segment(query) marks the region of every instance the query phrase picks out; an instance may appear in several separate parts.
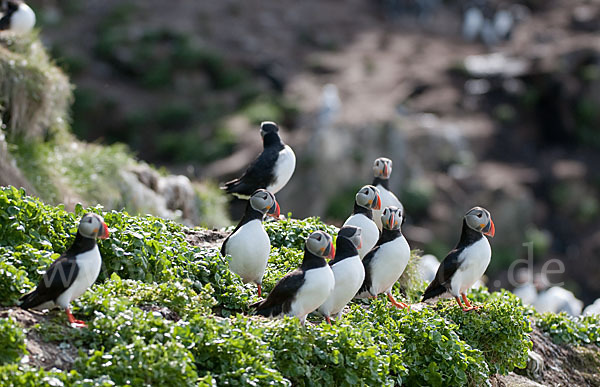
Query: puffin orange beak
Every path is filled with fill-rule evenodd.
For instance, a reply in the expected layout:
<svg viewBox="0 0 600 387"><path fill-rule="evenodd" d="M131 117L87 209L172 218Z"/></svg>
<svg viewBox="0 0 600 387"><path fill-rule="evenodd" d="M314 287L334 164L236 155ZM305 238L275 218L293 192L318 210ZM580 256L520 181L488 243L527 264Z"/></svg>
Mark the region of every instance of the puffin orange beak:
<svg viewBox="0 0 600 387"><path fill-rule="evenodd" d="M386 178L390 177L389 176L388 172L389 170L387 164L384 164L383 175Z"/></svg>
<svg viewBox="0 0 600 387"><path fill-rule="evenodd" d="M395 224L395 215L392 213L390 217L390 221L389 224L391 230L394 226Z"/></svg>
<svg viewBox="0 0 600 387"><path fill-rule="evenodd" d="M381 200L379 195L377 195L376 202L375 206L372 207L373 209L378 210L381 208Z"/></svg>
<svg viewBox="0 0 600 387"><path fill-rule="evenodd" d="M484 232L484 234L490 236L490 237L494 237L495 233L495 227L493 222L490 218L490 220L487 226L485 227ZM486 232L485 230L486 228L487 230Z"/></svg>
<svg viewBox="0 0 600 387"><path fill-rule="evenodd" d="M332 242L330 245L330 251L327 257L325 258L332 259L335 257L335 248Z"/></svg>
<svg viewBox="0 0 600 387"><path fill-rule="evenodd" d="M109 231L107 226L103 221L103 234L100 236L98 237L101 239L107 239L109 236Z"/></svg>
<svg viewBox="0 0 600 387"><path fill-rule="evenodd" d="M280 207L278 203L276 201L275 204L271 209L271 210L274 209L273 211L269 211L268 215L278 219L280 215Z"/></svg>

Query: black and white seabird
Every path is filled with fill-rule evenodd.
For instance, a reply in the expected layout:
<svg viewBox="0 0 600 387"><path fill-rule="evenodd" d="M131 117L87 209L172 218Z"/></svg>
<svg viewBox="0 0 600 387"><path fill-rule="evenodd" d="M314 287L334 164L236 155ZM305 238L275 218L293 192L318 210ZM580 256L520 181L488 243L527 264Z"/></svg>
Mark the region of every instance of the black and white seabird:
<svg viewBox="0 0 600 387"><path fill-rule="evenodd" d="M262 188L274 194L280 191L287 183L295 171L296 159L294 152L288 145L284 144L278 134L279 128L274 122L265 121L261 125L261 135L263 139L263 151L248 167L241 177L228 182L222 187L226 192L243 199L247 199L256 190Z"/></svg>
<svg viewBox="0 0 600 387"><path fill-rule="evenodd" d="M335 259L329 262L335 278L335 285L333 290L325 302L318 308L318 312L326 318L327 322L331 324L330 318L339 319L347 303L350 302L363 283L365 275L364 268L357 249L361 244L361 229L354 226L345 226L339 230L336 242L336 250Z"/></svg>
<svg viewBox="0 0 600 387"><path fill-rule="evenodd" d="M223 243L221 250L222 255L231 255L230 270L241 277L244 283L252 282L257 284L259 297L262 296L261 284L268 260L271 246L269 237L264 228L262 222L266 214L278 218L280 214L280 208L273 194L263 189L258 189L252 195L247 204L245 213L238 225Z"/></svg>
<svg viewBox="0 0 600 387"><path fill-rule="evenodd" d="M49 266L35 290L22 297L20 307L26 309L34 308L39 309L47 309L59 306L65 309L69 321L73 327L85 327L85 322L75 319L70 310L70 302L83 294L96 280L100 271L102 260L95 238L106 239L109 235L109 231L102 217L93 213L87 213L82 218L75 239L70 248Z"/></svg>
<svg viewBox="0 0 600 387"><path fill-rule="evenodd" d="M493 237L495 233L495 227L490 214L487 210L481 207L474 207L464 215L461 237L457 245L446 257L439 266L436 276L425 291L422 301L436 297L448 292L454 297L463 311L467 311L478 308L471 304L465 294L475 282L482 276L490 263L491 255L491 248L488 240L484 235ZM466 306L462 304L459 296L463 300Z"/></svg>
<svg viewBox="0 0 600 387"><path fill-rule="evenodd" d="M375 187L371 185L364 185L358 192L355 197L354 209L352 215L344 222L343 226L352 225L361 228L362 234L362 246L358 249L361 259L375 246L380 234L379 230L373 220L373 210L377 210L381 208L381 199L379 195L379 190Z"/></svg>
<svg viewBox="0 0 600 387"><path fill-rule="evenodd" d="M381 216L383 211L386 207L394 206L400 209L404 212L403 206L394 193L389 190L389 178L392 172L392 160L384 157L381 157L376 159L373 166L374 178L372 185L378 188L381 199L381 208L378 210L373 210L373 219L379 230L382 230Z"/></svg>
<svg viewBox="0 0 600 387"><path fill-rule="evenodd" d="M25 3L19 0L0 0L0 31L5 30L9 30L20 34L28 32L32 30L35 24L36 20L35 14L31 8Z"/></svg>
<svg viewBox="0 0 600 387"><path fill-rule="evenodd" d="M332 258L335 254L335 249L330 235L322 231L315 231L307 239L305 245L305 252L303 262L299 268L287 274L279 280L266 299L253 305L256 310L256 314L268 317L276 317L284 315L297 316L303 325L307 315L315 310L326 301L334 287L335 281L334 274L324 258Z"/></svg>
<svg viewBox="0 0 600 387"><path fill-rule="evenodd" d="M400 308L405 308L409 306L404 303L396 301L392 294L392 287L400 277L404 271L410 258L410 248L406 240L401 231L401 226L403 222L403 215L402 210L396 207L388 207L384 209L382 216L383 231L375 247L366 256L363 260L365 272L365 279L356 296L358 298L374 298L384 292L393 305Z"/></svg>

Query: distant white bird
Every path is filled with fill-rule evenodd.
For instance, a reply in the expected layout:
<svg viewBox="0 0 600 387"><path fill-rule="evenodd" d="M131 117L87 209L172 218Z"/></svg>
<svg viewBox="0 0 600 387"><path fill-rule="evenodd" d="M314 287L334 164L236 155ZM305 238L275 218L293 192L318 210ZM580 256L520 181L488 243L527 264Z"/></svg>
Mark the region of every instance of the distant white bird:
<svg viewBox="0 0 600 387"><path fill-rule="evenodd" d="M593 301L595 302L591 304L586 307L583 311L583 315L587 315L600 314L600 298Z"/></svg>
<svg viewBox="0 0 600 387"><path fill-rule="evenodd" d="M429 283L434 279L440 263L435 256L430 254L426 254L421 257L418 264L418 270L422 280Z"/></svg>
<svg viewBox="0 0 600 387"><path fill-rule="evenodd" d="M484 22L484 16L481 10L475 6L469 8L465 11L463 19L462 32L463 38L468 41L474 41L479 35L482 29Z"/></svg>
<svg viewBox="0 0 600 387"><path fill-rule="evenodd" d="M330 83L323 86L320 99L321 99L318 116L318 124L319 128L327 128L331 126L339 114L342 104L339 95L337 86Z"/></svg>
<svg viewBox="0 0 600 387"><path fill-rule="evenodd" d="M515 23L515 18L509 10L499 10L494 16L493 23L496 34L499 39L505 40L509 38Z"/></svg>
<svg viewBox="0 0 600 387"><path fill-rule="evenodd" d="M538 297L538 293L535 285L531 282L528 282L521 284L513 289L513 294L520 298L524 305L532 305Z"/></svg>
<svg viewBox="0 0 600 387"><path fill-rule="evenodd" d="M558 313L563 311L572 316L577 316L581 314L583 307L583 302L575 297L575 295L570 291L558 286L554 286L540 294L533 304L536 310L541 313L547 312Z"/></svg>

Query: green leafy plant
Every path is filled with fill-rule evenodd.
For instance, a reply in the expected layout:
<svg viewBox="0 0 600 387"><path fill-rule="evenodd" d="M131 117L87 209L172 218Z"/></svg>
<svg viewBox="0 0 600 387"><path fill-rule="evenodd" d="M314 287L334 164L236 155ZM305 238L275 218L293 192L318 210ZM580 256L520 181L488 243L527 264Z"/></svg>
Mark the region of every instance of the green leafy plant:
<svg viewBox="0 0 600 387"><path fill-rule="evenodd" d="M390 306L386 299L378 299L371 303L371 308L367 310L355 306L346 318L362 330L371 330L371 334L375 337L382 352L390 358L390 375L398 384L440 386L445 385L486 385L490 372L482 352L462 340L456 332L457 326L431 310L426 308L418 312L398 309Z"/></svg>
<svg viewBox="0 0 600 387"><path fill-rule="evenodd" d="M110 305L112 300L119 299L121 305L153 308L161 306L167 308L169 312L173 312L176 318L186 317L198 314L209 314L217 301L211 296L212 286L208 284L201 288L199 294L194 290L192 281L187 279L158 284L154 283L150 284L134 280L123 280L114 272L109 281L96 286L81 297L77 302L81 314L88 315L93 315L93 311L106 310L105 306Z"/></svg>
<svg viewBox="0 0 600 387"><path fill-rule="evenodd" d="M0 258L0 301L0 305L8 306L16 303L22 294L33 287L33 285L29 280L25 271L26 270L18 269L16 267ZM0 248L0 252L4 249Z"/></svg>
<svg viewBox="0 0 600 387"><path fill-rule="evenodd" d="M600 317L597 315L590 315L574 317L570 316L563 312L556 314L547 312L536 316L535 321L536 326L546 333L556 342L560 344L566 343L571 344L592 344L600 345Z"/></svg>
<svg viewBox="0 0 600 387"><path fill-rule="evenodd" d="M265 228L271 240L272 247L283 247L292 248L300 250L304 250L304 243L306 239L312 232L320 230L328 233L333 236L337 235L338 229L334 226L330 226L322 223L318 217L310 217L303 220L295 219L291 219L291 212L286 219L281 220L274 222L265 222Z"/></svg>
<svg viewBox="0 0 600 387"><path fill-rule="evenodd" d="M532 331L530 322L526 315L526 310L517 297L507 291L503 291L492 294L478 310L465 313L452 302L450 306L445 306L441 312L458 325L457 334L472 347L480 350L484 355L492 373L506 374L516 368L523 368L527 365L528 352L533 346L528 334Z"/></svg>
<svg viewBox="0 0 600 387"><path fill-rule="evenodd" d="M195 358L197 369L200 374L213 375L218 385L291 385L274 366L273 359L273 354L263 338L264 332L256 320L238 315L232 319L216 319L212 317L197 316L190 321L189 327L192 333L190 345Z"/></svg>
<svg viewBox="0 0 600 387"><path fill-rule="evenodd" d="M0 365L17 362L26 352L25 337L23 330L12 318L0 318Z"/></svg>
<svg viewBox="0 0 600 387"><path fill-rule="evenodd" d="M41 369L13 364L0 366L0 385L10 387L55 387L72 386L71 380L75 379L79 376L75 371L63 372L55 370L47 371ZM80 386L97 386L108 387L110 384L93 384L77 384Z"/></svg>
<svg viewBox="0 0 600 387"><path fill-rule="evenodd" d="M193 357L183 345L174 341L167 341L161 344L153 343L149 344L139 338L135 338L128 344L119 344L108 350L95 350L88 356L78 358L75 364L75 369L90 378L99 378L103 376L107 376L118 385L163 385L167 384L175 386L195 386L198 377L193 365Z"/></svg>
<svg viewBox="0 0 600 387"><path fill-rule="evenodd" d="M288 318L281 322L270 324L269 329L265 329L263 336L273 353L276 366L279 371L295 385L302 386L334 385L339 386L353 386L359 384L378 386L388 384L387 376L388 370L387 358L380 353L380 349L371 336L370 332L358 330L347 324L337 324L333 326L323 324L306 327L301 327L297 320Z"/></svg>

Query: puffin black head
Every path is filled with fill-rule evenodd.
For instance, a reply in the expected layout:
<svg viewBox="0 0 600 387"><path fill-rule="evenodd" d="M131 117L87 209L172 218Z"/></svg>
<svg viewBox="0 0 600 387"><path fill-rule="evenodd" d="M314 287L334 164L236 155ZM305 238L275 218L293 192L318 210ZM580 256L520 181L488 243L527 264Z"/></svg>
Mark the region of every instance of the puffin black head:
<svg viewBox="0 0 600 387"><path fill-rule="evenodd" d="M355 197L356 204L363 207L377 210L381 208L381 201L378 188L371 185L364 185L358 192Z"/></svg>
<svg viewBox="0 0 600 387"><path fill-rule="evenodd" d="M349 239L357 249L360 249L362 245L362 232L361 228L352 225L348 225L341 228L338 233L338 239L341 237Z"/></svg>
<svg viewBox="0 0 600 387"><path fill-rule="evenodd" d="M392 159L381 157L376 159L373 166L374 177L386 180L390 177L392 170Z"/></svg>
<svg viewBox="0 0 600 387"><path fill-rule="evenodd" d="M261 130L261 136L264 138L266 134L273 133L278 133L279 129L277 125L273 122L269 121L265 121L261 123L261 127L260 132Z"/></svg>
<svg viewBox="0 0 600 387"><path fill-rule="evenodd" d="M99 239L104 239L108 238L109 234L109 230L102 217L94 213L86 213L82 218L79 225L78 232L84 237L92 239L101 238Z"/></svg>
<svg viewBox="0 0 600 387"><path fill-rule="evenodd" d="M258 189L250 196L249 202L252 208L257 211L261 212L262 214L266 214L275 218L279 218L280 214L280 208L276 200L274 195L268 191L264 189Z"/></svg>
<svg viewBox="0 0 600 387"><path fill-rule="evenodd" d="M495 227L490 214L487 210L481 207L474 207L465 214L464 218L466 223L470 228L474 230L482 233L489 236L493 237L495 233Z"/></svg>
<svg viewBox="0 0 600 387"><path fill-rule="evenodd" d="M382 213L381 219L383 227L389 230L398 230L403 223L404 218L403 217L402 210L399 208L394 206L386 207Z"/></svg>
<svg viewBox="0 0 600 387"><path fill-rule="evenodd" d="M306 249L311 253L317 256L329 259L332 259L335 255L335 248L333 245L333 241L332 237L328 234L322 231L316 231L310 234L306 241Z"/></svg>

